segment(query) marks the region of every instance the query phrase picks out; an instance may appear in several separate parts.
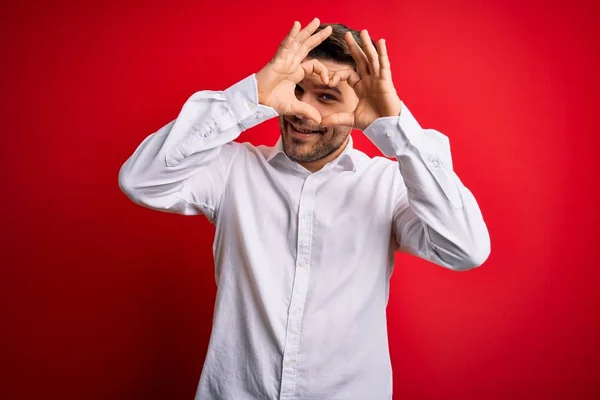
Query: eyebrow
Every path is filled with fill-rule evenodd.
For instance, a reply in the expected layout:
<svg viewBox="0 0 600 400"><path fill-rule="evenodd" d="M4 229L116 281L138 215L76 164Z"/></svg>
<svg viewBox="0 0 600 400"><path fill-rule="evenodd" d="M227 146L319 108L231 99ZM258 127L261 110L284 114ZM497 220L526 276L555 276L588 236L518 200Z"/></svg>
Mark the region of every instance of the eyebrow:
<svg viewBox="0 0 600 400"><path fill-rule="evenodd" d="M323 84L319 85L316 85L315 88L325 90L331 90L341 95L342 95L342 93L338 87L331 87L327 85Z"/></svg>

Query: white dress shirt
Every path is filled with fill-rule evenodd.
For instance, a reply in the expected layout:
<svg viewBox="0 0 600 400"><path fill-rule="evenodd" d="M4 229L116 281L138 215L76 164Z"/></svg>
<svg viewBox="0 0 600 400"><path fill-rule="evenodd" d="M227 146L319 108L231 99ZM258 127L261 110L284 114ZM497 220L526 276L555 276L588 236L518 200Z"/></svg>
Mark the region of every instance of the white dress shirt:
<svg viewBox="0 0 600 400"><path fill-rule="evenodd" d="M216 227L213 250L218 288L210 343L195 400L377 400L392 399L392 375L387 336L386 315L390 277L394 266L394 251L404 251L453 270L465 270L481 265L489 255L491 242L476 199L453 172L448 138L434 129L422 129L404 103L400 116L381 118L373 122L364 132L386 156L395 157L398 162L382 157L372 158L353 148L351 139L341 155L314 174L289 159L282 150L281 140L273 147L234 142L241 132L278 115L274 109L258 104L255 74L222 91L197 91L185 102L177 118L143 140L119 171L119 186L133 202L152 209L187 215L205 215Z"/></svg>

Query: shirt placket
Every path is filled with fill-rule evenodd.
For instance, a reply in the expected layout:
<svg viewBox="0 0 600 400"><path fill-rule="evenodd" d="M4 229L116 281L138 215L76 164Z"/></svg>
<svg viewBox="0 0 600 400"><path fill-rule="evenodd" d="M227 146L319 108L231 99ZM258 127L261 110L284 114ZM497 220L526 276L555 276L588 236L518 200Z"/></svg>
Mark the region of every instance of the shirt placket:
<svg viewBox="0 0 600 400"><path fill-rule="evenodd" d="M301 324L309 281L311 244L312 240L314 201L317 185L317 177L310 175L306 178L301 191L298 214L297 245L297 254L290 306L288 312L284 349L281 387L279 400L291 400L294 396L296 381L297 360L301 333Z"/></svg>

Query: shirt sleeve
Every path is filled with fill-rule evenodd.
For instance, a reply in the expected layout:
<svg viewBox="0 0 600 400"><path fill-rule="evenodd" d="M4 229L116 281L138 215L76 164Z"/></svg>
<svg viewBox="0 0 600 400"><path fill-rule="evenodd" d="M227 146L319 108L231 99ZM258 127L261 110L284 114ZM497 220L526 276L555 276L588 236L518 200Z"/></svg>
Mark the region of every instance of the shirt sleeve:
<svg viewBox="0 0 600 400"><path fill-rule="evenodd" d="M245 149L244 145L233 142L242 132L276 116L277 112L272 108L258 104L258 96L256 79L254 73L223 91L200 91L193 94L183 105L176 119L170 122L157 131L146 137L121 167L118 178L120 188L132 201L142 206L161 211L187 215L203 214L214 223L220 200L226 184L231 166L239 152Z"/></svg>
<svg viewBox="0 0 600 400"><path fill-rule="evenodd" d="M470 190L466 188L453 170L449 141L448 137L433 129L423 129L404 103L400 116L380 118L373 122L363 133L377 146L384 155L397 158L399 175L394 193L396 197L393 225L399 251L408 253L452 270L466 270L482 265L490 255L490 237L477 202Z"/></svg>

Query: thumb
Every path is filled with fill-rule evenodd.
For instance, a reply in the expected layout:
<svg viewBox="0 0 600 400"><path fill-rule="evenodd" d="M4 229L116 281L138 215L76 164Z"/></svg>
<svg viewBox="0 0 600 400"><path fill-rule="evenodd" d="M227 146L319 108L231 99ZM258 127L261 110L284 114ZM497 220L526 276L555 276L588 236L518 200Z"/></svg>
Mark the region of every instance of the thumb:
<svg viewBox="0 0 600 400"><path fill-rule="evenodd" d="M297 100L295 100L292 105L290 110L292 114L303 116L313 120L316 124L320 124L322 119L321 115L317 109L310 105L304 102Z"/></svg>
<svg viewBox="0 0 600 400"><path fill-rule="evenodd" d="M322 119L321 124L323 126L343 126L354 127L355 121L354 114L348 113L333 113Z"/></svg>

